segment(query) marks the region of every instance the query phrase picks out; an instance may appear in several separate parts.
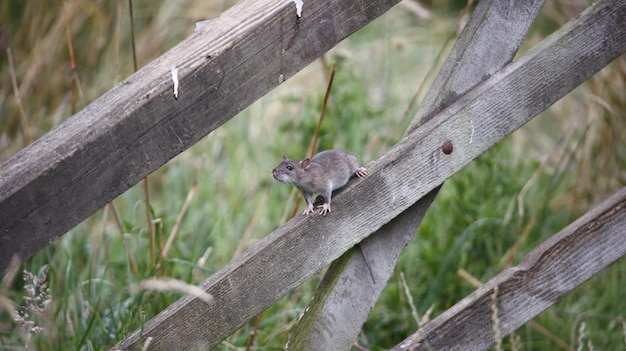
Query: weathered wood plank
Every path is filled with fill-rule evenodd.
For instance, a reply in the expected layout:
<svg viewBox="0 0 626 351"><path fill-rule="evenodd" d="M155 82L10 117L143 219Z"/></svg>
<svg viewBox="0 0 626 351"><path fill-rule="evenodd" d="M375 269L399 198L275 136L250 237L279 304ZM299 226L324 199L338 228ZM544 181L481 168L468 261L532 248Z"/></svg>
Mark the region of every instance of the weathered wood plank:
<svg viewBox="0 0 626 351"><path fill-rule="evenodd" d="M381 157L368 165L370 175L353 183L333 200L337 208L346 210L335 211L329 216L300 216L286 223L203 283L201 287L214 297L213 303L207 304L188 296L180 299L127 338L118 347L124 349L135 349L145 337L152 337L151 349L158 350L208 348L213 347L235 330L359 242L404 211L464 166L626 51L626 29L623 25L626 6L621 0L602 0L523 57L498 72L406 137ZM447 156L440 149L445 140L453 141L454 151ZM358 204L359 208L350 211L349 204Z"/></svg>
<svg viewBox="0 0 626 351"><path fill-rule="evenodd" d="M0 166L0 272L4 269L14 254L27 258L165 163L235 115L270 90L331 48L338 42L392 7L398 0L355 1L345 0L309 1L304 6L302 17L297 17L294 2L282 0L244 0L160 57L146 66L71 118L20 152ZM170 71L172 66L177 66L180 83L178 101L173 98L173 84Z"/></svg>
<svg viewBox="0 0 626 351"><path fill-rule="evenodd" d="M520 265L504 271L392 349L396 351L441 350L477 351L488 349L495 343L492 310L494 290L497 286L497 299L499 330L503 338L552 305L560 298L618 259L626 254L626 188L624 188L527 254Z"/></svg>
<svg viewBox="0 0 626 351"><path fill-rule="evenodd" d="M386 284L392 275L401 251L413 238L424 215L438 192L439 187L359 244L368 257L376 282L362 275L368 268L360 253L352 254L353 250L349 251L341 258L333 262L316 292L316 296L290 337L290 348L296 350L349 350ZM412 127L427 122L436 112L444 109L452 100L438 98L445 96L458 96L485 80L512 60L531 25L543 6L544 1L505 2L498 0L480 1L452 50L415 117ZM345 291L350 291L350 298L345 298ZM409 127L407 134L414 129Z"/></svg>
<svg viewBox="0 0 626 351"><path fill-rule="evenodd" d="M356 247L346 253L331 265L315 293L315 297L298 323L289 340L289 350L350 350L363 324L379 297L393 271L396 262L404 246L397 245L402 241L409 242L413 237L427 210L437 194L431 192L378 231L360 243L371 265L368 269L360 250ZM372 282L369 270L376 278L376 283ZM392 260L391 267L385 264Z"/></svg>

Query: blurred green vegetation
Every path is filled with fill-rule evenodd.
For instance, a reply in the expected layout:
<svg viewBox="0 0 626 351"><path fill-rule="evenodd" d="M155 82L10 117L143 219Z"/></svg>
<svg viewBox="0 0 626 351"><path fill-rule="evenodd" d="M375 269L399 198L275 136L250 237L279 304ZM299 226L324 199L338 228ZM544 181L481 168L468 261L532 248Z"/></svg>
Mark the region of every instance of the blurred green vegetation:
<svg viewBox="0 0 626 351"><path fill-rule="evenodd" d="M80 350L107 349L181 296L175 292L130 292L132 284L154 277L171 277L197 285L277 227L296 204L290 187L272 181L271 170L284 154L291 158L304 157L315 130L327 83L328 63L335 62L337 71L320 136L319 149L340 148L358 155L364 164L374 159L401 137L415 109L406 107L422 82L430 83L429 69L440 66L435 57L452 46L445 40L455 33L461 4L432 1L433 17L425 21L399 6L338 45L320 61L315 62L149 177L150 206L146 208L144 183L134 187L18 267L46 278L50 302L43 313L29 317L44 330L34 335L4 312L0 318L0 349ZM516 265L526 253L626 183L626 153L621 136L626 132L626 62L621 58L446 182L426 216L414 240L402 253L396 271L364 326L358 342L370 350L386 350L417 329L408 300L413 300L421 317L433 305L432 319L475 289L457 273L462 269L484 283L509 265ZM10 67L5 49L0 60L3 83L0 89L0 162L6 159L111 88L133 71L127 1L2 1L0 5L0 46L11 49L14 65ZM626 260L622 259L574 291L534 320L549 331L546 335L527 325L516 332L523 350L564 349L553 340L557 338L573 349L581 346L605 350L624 348ZM134 2L135 33L139 66L157 57L193 31L194 22L219 15L234 1ZM298 317L309 301L319 280L318 275L290 293L225 341L243 351L258 321L254 346L260 350L282 350ZM523 52L589 5L585 1L549 2L523 45ZM24 313L27 281L21 280L21 272L4 293ZM180 226L171 248L159 266L153 263L181 217ZM28 124L22 120L10 77L15 76ZM184 216L179 215L188 195L193 195ZM146 215L148 210L154 224L154 241ZM400 278L403 274L410 295L406 294ZM68 36L72 44L75 69L70 55ZM515 349L508 337L503 348ZM233 349L223 343L218 350Z"/></svg>

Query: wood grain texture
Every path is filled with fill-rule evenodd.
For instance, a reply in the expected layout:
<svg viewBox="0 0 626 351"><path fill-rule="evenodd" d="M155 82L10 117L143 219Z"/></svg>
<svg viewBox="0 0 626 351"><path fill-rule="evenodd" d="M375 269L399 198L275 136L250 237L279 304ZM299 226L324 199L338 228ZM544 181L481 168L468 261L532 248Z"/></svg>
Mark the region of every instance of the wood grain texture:
<svg viewBox="0 0 626 351"><path fill-rule="evenodd" d="M326 217L317 216L297 217L286 223L204 282L201 287L215 298L210 304L184 296L132 334L117 347L124 349L136 349L145 337L152 337L151 350L162 350L211 348L239 327L348 250L400 214L460 169L626 51L626 28L623 24L626 6L621 0L605 0L598 3L514 63L510 64L464 95L428 122L411 133L381 157L367 165L370 175L354 182L333 200L339 210ZM446 139L454 143L454 152L448 155L441 152L441 146ZM358 208L349 205L358 203Z"/></svg>
<svg viewBox="0 0 626 351"><path fill-rule="evenodd" d="M480 1L443 65L410 125L407 129L407 134L413 131L468 91L512 61L532 24L546 0L520 1L513 2L498 0L488 1Z"/></svg>
<svg viewBox="0 0 626 351"><path fill-rule="evenodd" d="M316 291L315 296L290 337L289 350L350 350L358 334L385 286L405 245L413 238L417 229L436 194L431 192L378 231L360 243L369 260L372 273L377 281L373 283L361 252L357 246L332 263Z"/></svg>
<svg viewBox="0 0 626 351"><path fill-rule="evenodd" d="M292 350L349 350L354 342L387 282L393 273L401 251L413 238L424 215L438 192L440 186L365 240L359 244L367 256L376 279L375 283L362 274L367 272L368 268L360 252L349 251L339 259L333 262L316 292L316 296L292 333L289 344ZM450 99L435 99L431 97L457 96L485 80L512 60L531 25L543 6L544 1L504 2L497 0L480 1L443 66L427 96L427 102L421 104L412 124L416 126L425 123L438 111L444 110ZM415 129L409 128L407 133Z"/></svg>
<svg viewBox="0 0 626 351"><path fill-rule="evenodd" d="M181 152L185 150L280 83L281 77L286 79L331 48L339 41L359 29L396 4L399 0L358 1L346 0L308 1L304 7L302 17L297 17L294 2L282 0L246 0L239 3L157 59L149 64L59 126L0 165L0 271L4 270L14 253L24 260ZM180 84L178 100L173 98L172 66L177 66Z"/></svg>
<svg viewBox="0 0 626 351"><path fill-rule="evenodd" d="M492 303L497 300L499 327L502 338L506 336L552 305L560 298L618 259L626 254L626 187L621 190L527 254L519 266L507 269L395 347L394 351L444 350L453 351L472 351L487 350L495 343L492 316ZM497 285L497 294L494 300L494 290Z"/></svg>

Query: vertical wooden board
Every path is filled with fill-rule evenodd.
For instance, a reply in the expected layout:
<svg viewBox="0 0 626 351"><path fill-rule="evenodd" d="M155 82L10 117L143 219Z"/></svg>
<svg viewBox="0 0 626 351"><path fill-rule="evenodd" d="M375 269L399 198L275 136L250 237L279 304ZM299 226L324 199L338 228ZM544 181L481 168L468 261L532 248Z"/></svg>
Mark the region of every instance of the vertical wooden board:
<svg viewBox="0 0 626 351"><path fill-rule="evenodd" d="M511 62L543 5L546 0L538 0L518 2L512 2L499 0L479 1L472 16L443 65L431 88L425 97L415 117L407 130L407 134L413 131L420 125L481 82L490 77L505 65Z"/></svg>

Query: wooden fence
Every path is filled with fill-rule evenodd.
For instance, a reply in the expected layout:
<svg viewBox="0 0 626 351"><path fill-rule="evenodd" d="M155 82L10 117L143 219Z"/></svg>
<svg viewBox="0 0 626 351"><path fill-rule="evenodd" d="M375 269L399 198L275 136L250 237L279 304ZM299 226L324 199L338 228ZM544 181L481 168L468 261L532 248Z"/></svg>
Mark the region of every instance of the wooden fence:
<svg viewBox="0 0 626 351"><path fill-rule="evenodd" d="M139 349L146 338L151 337L150 350L208 349L215 346L238 328L333 261L309 309L290 338L289 350L348 350L390 276L401 249L409 242L442 182L626 51L626 3L621 0L601 0L513 63L513 58L544 1L480 1L402 141L367 166L371 174L333 199L336 206L354 210L333 212L332 217L309 216L292 219L200 285L214 298L211 303L184 296L117 345L116 349ZM0 269L4 269L14 253L25 259L230 118L284 80L398 2L337 0L305 2L301 18L297 16L293 2L281 0L244 0L74 116L0 166ZM582 282L626 253L626 189L622 190L528 254L523 263L502 273L398 345L395 349L484 350L495 342L489 307L497 300L502 337L518 328ZM351 250L359 242L367 253L376 280L373 284L362 258ZM170 67L178 68L180 83L178 100L174 97ZM447 141L454 147L451 153L441 151ZM347 289L353 292L351 300L340 295Z"/></svg>

